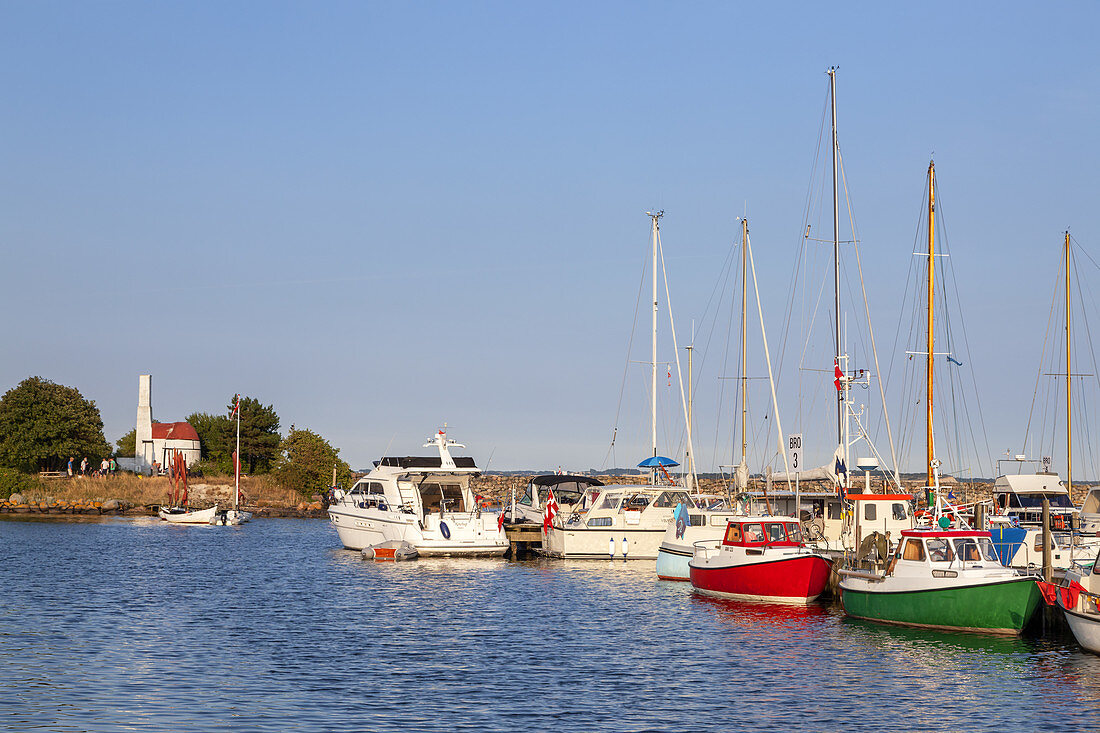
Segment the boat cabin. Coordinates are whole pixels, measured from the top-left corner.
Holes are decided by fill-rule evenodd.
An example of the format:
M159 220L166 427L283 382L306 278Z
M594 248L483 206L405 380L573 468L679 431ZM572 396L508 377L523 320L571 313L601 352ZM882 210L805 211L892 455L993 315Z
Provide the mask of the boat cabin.
M446 463L440 456L404 456L400 457L387 457L375 462L375 468L366 476L357 481L349 491L341 497L341 501L350 502L362 509L373 508L384 511L412 514L421 520L430 514L466 513L474 511L476 503L470 489L470 478L480 473L472 457L455 457Z
M545 500L552 489L556 501L562 511L585 510L598 493L598 489L604 485L602 481L593 477L572 475L555 475L537 475L528 482L525 493L516 502L516 521L529 521L541 523Z
M1080 509L1081 528L1081 532L1085 534L1100 534L1100 488L1094 488L1089 491L1084 500Z
M799 523L792 518L780 517L747 517L729 520L722 542L722 546L751 547L799 547L803 545L801 529Z
M623 527L656 525L670 521L672 512L679 503L691 506L691 500L687 492L681 489L648 485L614 485L604 486L586 511L576 510L564 520L566 524L582 523L588 527Z
M1014 518L1023 526L1040 526L1042 521L1042 504L1044 499L1049 500L1051 514L1064 523L1070 518L1065 516L1077 513L1068 491L1057 473L1002 475L995 480L993 491L993 500L997 511Z
M933 568L968 567L992 567L1001 565L992 542L990 532L970 530L904 530L895 556L896 560L924 565L931 564Z

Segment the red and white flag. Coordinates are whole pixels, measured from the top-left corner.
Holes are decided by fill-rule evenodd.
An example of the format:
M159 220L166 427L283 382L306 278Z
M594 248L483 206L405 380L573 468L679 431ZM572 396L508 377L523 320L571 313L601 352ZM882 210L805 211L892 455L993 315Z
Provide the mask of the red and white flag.
M544 516L543 529L544 533L548 532L552 524L554 517L559 513L559 506L551 489L549 492L544 508Z
M234 406L232 411L230 417L235 417L239 414L240 408L240 397L238 393L234 398Z
M843 373L840 368L837 359L834 359L834 373L835 375L834 384L837 390L841 392L844 378Z

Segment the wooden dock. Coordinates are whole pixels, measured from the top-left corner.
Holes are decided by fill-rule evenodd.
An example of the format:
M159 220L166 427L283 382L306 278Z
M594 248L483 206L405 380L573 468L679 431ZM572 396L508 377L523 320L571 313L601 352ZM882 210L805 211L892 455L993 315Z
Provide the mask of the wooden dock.
M509 541L509 558L516 559L531 554L541 548L542 536L542 525L526 522L524 523L506 523L504 527L506 535Z

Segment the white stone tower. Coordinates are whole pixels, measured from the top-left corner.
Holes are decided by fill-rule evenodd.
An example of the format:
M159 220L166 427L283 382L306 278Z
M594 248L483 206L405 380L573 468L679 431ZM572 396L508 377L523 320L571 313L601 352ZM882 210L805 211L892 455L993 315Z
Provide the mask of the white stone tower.
M135 445L135 454L136 470L140 473L146 473L151 466L154 458L152 427L151 394L151 375L139 375L139 395L136 422Z

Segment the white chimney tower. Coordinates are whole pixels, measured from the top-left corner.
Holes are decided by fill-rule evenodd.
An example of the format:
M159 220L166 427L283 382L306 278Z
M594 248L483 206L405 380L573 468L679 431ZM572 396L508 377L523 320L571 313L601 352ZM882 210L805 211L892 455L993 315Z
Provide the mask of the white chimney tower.
M135 441L135 448L136 470L140 473L147 473L153 462L152 414L151 409L151 375L139 375L139 393L136 422Z

